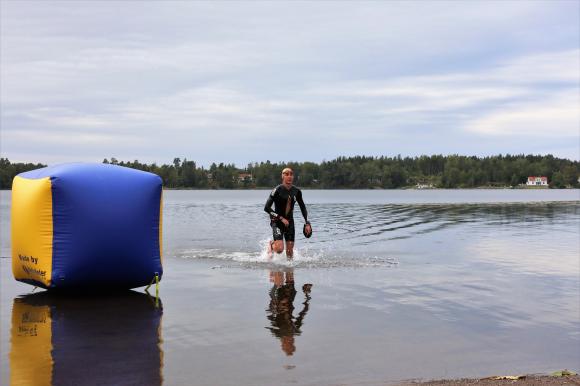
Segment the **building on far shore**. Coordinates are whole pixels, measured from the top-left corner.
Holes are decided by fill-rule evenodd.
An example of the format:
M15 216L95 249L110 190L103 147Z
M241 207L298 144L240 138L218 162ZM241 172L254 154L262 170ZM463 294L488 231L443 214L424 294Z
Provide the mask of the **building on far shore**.
M529 186L548 186L548 181L547 177L543 176L529 176L526 185Z
M245 182L252 183L254 180L253 175L250 173L240 172L242 173L238 173L237 181L239 185Z

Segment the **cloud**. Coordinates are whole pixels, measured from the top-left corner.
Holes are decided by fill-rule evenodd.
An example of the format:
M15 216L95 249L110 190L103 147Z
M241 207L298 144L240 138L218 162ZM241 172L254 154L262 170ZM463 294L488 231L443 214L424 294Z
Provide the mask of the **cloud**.
M577 138L580 134L580 96L574 92L566 92L547 100L535 101L528 103L515 103L505 106L501 110L493 111L467 124L466 129L480 134L504 137L516 136L521 137L564 137Z
M486 78L491 81L509 81L510 83L545 84L562 84L566 86L578 86L580 81L580 49L576 49L560 50L552 50L514 58L508 61L501 61L496 69Z
M365 110L366 114L383 115L385 128L393 123L407 125L419 122L434 122L444 116L448 124L466 132L501 136L520 135L562 137L578 135L579 113L580 49L557 52L548 52L498 61L495 65L477 71L395 78L381 82L347 82L313 88L307 93L321 99L339 100L351 104L352 109Z
M31 146L39 146L38 161L72 153L71 141L78 137L74 151L81 157L100 152L93 147L108 145L119 159L125 154L139 155L144 160L171 158L180 154L239 163L269 159L317 160L345 154L397 154L477 152L483 142L490 146L485 152L523 152L530 148L570 157L570 146L562 147L561 141L569 141L575 116L571 96L579 90L578 4L533 2L496 4L426 3L246 3L242 5L177 2L150 3L137 7L131 2L115 4L92 2L72 6L67 2L53 2L49 5L10 2L2 5L0 75L2 155L17 159ZM113 143L108 139L117 135L124 140ZM520 137L525 136L530 140L524 147Z

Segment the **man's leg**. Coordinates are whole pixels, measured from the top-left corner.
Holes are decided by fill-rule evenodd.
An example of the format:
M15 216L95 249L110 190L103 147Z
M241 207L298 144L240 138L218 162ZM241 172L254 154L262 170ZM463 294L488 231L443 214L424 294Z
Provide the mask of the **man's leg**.
M282 240L274 240L273 244L272 242L272 247L274 251L275 252L279 254L283 252L284 249L284 245Z
M295 236L295 230L293 221L292 221L287 228L285 234L284 232L284 236L286 243L286 255L289 260L293 258L293 251Z
M282 240L270 240L269 243L267 252L269 257L271 257L273 253L274 252L278 253L278 254L283 252L284 248Z
M283 239L283 235L281 229L277 226L276 222L272 224L273 234L273 239L270 243L270 249L279 254L283 252L284 248Z
M292 259L293 257L293 253L294 241L286 241L286 254L288 259Z

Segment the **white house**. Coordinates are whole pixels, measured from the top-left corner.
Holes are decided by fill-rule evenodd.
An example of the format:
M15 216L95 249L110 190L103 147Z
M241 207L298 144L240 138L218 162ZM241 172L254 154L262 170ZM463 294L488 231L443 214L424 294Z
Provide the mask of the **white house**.
M252 174L243 172L244 173L238 173L237 182L240 184L245 182L245 181L249 182L253 182L254 179Z
M543 176L538 176L540 177L534 176L529 176L526 185L529 186L548 186L548 181L547 177Z

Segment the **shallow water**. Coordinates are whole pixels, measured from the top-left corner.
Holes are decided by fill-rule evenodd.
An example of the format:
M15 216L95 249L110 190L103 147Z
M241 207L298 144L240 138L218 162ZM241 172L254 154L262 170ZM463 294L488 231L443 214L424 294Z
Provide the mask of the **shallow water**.
M28 296L32 287L11 280L9 259L1 259L1 382L19 384L33 374L50 374L47 384L112 384L186 384L219 385L322 384L377 384L411 378L476 377L500 374L547 372L565 368L580 370L580 191L437 190L433 191L303 191L315 233L312 240L297 236L295 261L287 262L283 255L270 260L264 250L270 233L263 207L268 191L165 191L164 196L164 271L160 302L132 292L109 299L63 298L43 293ZM18 335L26 325L22 315L37 315L40 337L48 324L51 330L34 350L23 345ZM2 257L9 256L9 192L1 192ZM78 357L91 359L79 372ZM18 355L29 352L28 362ZM297 211L298 228L303 224Z

